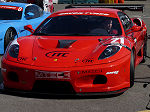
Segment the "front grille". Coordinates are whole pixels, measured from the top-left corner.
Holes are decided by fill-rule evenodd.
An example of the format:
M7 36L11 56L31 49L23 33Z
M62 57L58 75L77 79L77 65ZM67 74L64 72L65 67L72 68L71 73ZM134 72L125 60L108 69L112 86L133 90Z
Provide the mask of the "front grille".
M39 80L35 82L33 89L34 92L50 93L55 94L75 94L75 92L71 84L69 83L71 82L61 81L49 81L45 80L44 82L44 80L40 81Z

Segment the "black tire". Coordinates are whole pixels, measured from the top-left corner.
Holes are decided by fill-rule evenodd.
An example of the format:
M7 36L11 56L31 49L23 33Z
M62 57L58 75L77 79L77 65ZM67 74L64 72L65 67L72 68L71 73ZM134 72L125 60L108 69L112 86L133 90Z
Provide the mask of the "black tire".
M7 46L9 43L10 42L13 40L14 40L14 39L17 34L12 28L9 28L6 32L4 39L4 52L6 50Z
M147 41L145 41L143 49L143 58L141 62L141 63L145 63L147 54Z
M135 59L134 50L132 50L131 53L130 66L130 86L131 88L134 84L135 72Z

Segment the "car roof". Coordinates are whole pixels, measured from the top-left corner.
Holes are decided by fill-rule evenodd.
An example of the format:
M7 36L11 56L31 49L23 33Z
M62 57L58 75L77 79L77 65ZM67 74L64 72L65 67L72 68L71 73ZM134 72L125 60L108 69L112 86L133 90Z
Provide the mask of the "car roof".
M121 10L116 9L106 8L69 8L71 9L66 9L58 11L57 12L52 14L52 16L64 15L62 14L67 15L67 14L70 15L76 14L79 15L76 13L81 13L79 12L83 13L80 15L87 15L85 14L89 15L86 13L92 13L90 14L96 15L97 12L97 16L99 12L99 16L101 14L107 15L108 17L112 17L116 18L117 16L117 12Z
M25 7L29 4L25 3L13 2L0 2L0 6L1 5L14 6L21 7Z

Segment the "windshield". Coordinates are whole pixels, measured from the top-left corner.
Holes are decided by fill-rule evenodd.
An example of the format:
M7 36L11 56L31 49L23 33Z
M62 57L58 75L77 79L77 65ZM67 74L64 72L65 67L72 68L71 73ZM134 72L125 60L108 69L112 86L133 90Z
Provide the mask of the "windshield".
M0 13L1 17L0 15L0 20L20 20L22 16L22 11L15 10L9 9L0 9Z
M40 35L57 36L113 36L117 35L117 36L122 34L121 28L119 22L117 18L106 17L102 16L84 15L71 15L67 16L59 16L51 18L47 18L36 30L33 35Z

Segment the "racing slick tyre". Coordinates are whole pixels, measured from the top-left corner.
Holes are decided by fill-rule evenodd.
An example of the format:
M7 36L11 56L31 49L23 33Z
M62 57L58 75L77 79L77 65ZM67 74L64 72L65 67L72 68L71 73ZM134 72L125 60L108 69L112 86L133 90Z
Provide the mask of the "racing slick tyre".
M142 63L144 63L146 61L145 57L146 59L147 53L147 41L145 41L143 49L143 58L141 62Z
M134 85L134 81L135 73L135 66L134 62L135 62L134 50L132 50L131 53L130 66L130 88Z
M6 50L7 46L9 43L11 41L15 39L15 37L17 34L12 28L8 28L8 30L6 32L4 40L4 52Z

